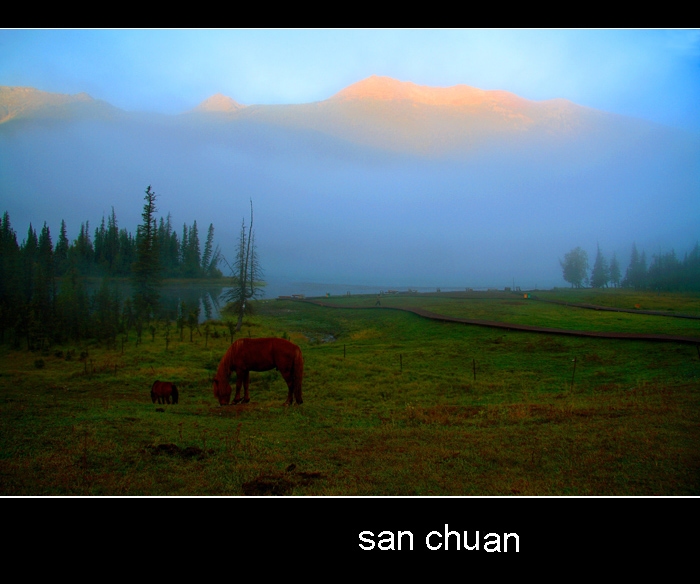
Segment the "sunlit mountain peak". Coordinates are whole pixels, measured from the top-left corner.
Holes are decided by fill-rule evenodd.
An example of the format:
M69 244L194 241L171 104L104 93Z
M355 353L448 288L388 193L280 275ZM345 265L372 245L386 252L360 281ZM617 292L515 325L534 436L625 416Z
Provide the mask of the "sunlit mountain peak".
M237 111L245 107L244 105L240 104L231 98L220 93L218 93L205 100L192 110L194 112L219 112L228 113Z
M451 106L472 106L497 101L512 107L518 104L524 104L528 101L509 92L498 90L488 91L461 84L449 87L435 87L420 85L410 82L401 81L388 77L374 75L345 88L330 99L339 100L381 100L385 101L400 100L406 100L421 104Z

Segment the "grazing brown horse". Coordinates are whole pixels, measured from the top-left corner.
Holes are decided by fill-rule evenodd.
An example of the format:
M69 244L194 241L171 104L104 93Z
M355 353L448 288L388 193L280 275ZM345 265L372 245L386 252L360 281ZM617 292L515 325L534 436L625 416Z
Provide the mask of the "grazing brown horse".
M172 404L177 404L179 399L179 394L176 385L170 382L155 381L152 386L151 391L152 402L165 403L170 404L172 399Z
M288 396L284 405L291 405L294 397L297 404L302 404L303 359L301 349L296 345L286 340L278 338L268 338L250 339L243 338L235 341L230 347L221 360L213 384L213 393L221 405L229 405L232 390L229 379L232 373L236 372L236 392L233 404L241 402L240 392L242 383L245 389L243 403L249 402L249 371L265 371L277 368L288 386Z

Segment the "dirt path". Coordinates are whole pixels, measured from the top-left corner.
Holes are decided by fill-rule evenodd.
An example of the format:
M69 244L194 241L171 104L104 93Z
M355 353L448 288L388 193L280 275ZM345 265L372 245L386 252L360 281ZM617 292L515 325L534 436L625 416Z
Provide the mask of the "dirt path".
M304 299L296 302L305 302L327 308L348 309L379 310L398 310L413 313L422 317L441 322L450 322L510 330L565 335L580 337L587 337L626 340L641 340L663 342L674 342L700 345L700 337L652 334L584 331L561 329L509 323L452 317L442 315L418 308L388 307L381 306L377 307L340 306L319 301Z

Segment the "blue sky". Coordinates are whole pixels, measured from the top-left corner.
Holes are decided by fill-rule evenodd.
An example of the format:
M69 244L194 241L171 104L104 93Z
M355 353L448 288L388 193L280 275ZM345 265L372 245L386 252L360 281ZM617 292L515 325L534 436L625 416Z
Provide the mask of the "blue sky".
M300 103L322 100L351 84L374 74L432 86L470 85L484 89L504 89L533 100L563 97L582 105L700 131L700 30L673 30L313 30L26 30L0 29L0 85L28 86L51 92L70 93L86 92L125 110L177 113L190 109L214 93L221 92L244 104Z

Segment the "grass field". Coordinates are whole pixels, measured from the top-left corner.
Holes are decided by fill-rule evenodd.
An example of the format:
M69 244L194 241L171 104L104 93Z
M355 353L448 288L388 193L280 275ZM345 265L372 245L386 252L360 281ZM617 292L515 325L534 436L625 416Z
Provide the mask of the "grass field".
M0 348L0 495L700 495L700 352L691 344L593 339L509 331L431 321L406 312L375 309L376 296L324 298L340 306L366 306L368 310L325 308L295 301L270 300L257 303L257 315L245 321L241 336L286 336L302 347L305 361L304 405L283 408L287 387L277 372L251 373L251 403L220 408L211 392L211 377L230 340L224 323L211 323L212 336L172 335L167 351L162 330L136 347L134 332L114 349L90 345L54 347L44 354ZM606 313L522 299L512 294L382 296L382 306L417 306L440 314L577 329L678 334L700 337L700 321L638 314ZM555 300L700 314L700 298L693 296L559 290L538 294ZM155 379L174 381L180 389L179 405L152 405L148 390Z

